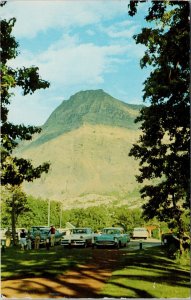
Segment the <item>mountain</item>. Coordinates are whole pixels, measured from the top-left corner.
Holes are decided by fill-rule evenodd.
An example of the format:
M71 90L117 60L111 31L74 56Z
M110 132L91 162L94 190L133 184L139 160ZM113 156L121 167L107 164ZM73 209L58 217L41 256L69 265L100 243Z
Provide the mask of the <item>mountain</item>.
M50 161L51 165L50 172L32 183L28 183L23 186L28 193L45 198L56 199L62 201L65 208L83 206L96 205L102 203L109 203L135 205L139 197L137 184L135 180L135 175L138 171L138 164L134 159L128 156L129 150L136 141L140 133L137 126L134 121L139 112L141 106L128 104L114 98L102 90L90 90L79 92L64 101L55 109L42 127L42 132L34 137L32 141L23 144L18 150L17 155L32 159L34 165L39 164L45 161Z
M135 125L134 120L141 106L137 105L127 104L114 98L100 89L101 90L95 90L81 91L72 96L69 100L63 101L61 105L56 108L42 127L43 131L41 135L34 141L28 145L30 147L39 145L49 141L65 133L76 129L80 127L85 124L90 124L95 125L99 124L107 126L118 127L132 129L139 128Z

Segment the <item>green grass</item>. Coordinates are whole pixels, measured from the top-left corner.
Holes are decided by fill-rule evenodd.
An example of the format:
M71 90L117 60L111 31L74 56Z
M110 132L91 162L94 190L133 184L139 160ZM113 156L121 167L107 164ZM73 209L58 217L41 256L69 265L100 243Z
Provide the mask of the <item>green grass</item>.
M161 247L154 247L156 248L141 250L124 252L121 262L122 267L115 271L101 293L101 297L112 297L119 298L123 297L128 298L188 298L190 295L190 271L189 260L184 261L184 265L180 265L173 261L167 258Z
M26 251L22 251L18 248L11 247L4 252L1 257L1 276L2 280L24 277L31 277L38 276L47 277L56 276L63 273L69 269L73 268L80 263L86 262L92 257L87 253L86 249L64 249L60 245L48 251L44 248L37 250Z
M161 246L140 250L122 249L119 250L119 259L118 264L105 286L98 296L99 297L119 298L123 297L128 298L189 298L190 294L190 269L189 254L185 255L181 260L174 260L168 259L164 250ZM40 277L53 278L65 272L74 268L80 264L92 263L93 253L93 249L64 249L60 245L53 249L47 250L43 248L39 250L23 251L17 248L9 248L2 254L1 261L1 276L3 280L18 278L23 278L39 276ZM99 248L101 256L104 250Z

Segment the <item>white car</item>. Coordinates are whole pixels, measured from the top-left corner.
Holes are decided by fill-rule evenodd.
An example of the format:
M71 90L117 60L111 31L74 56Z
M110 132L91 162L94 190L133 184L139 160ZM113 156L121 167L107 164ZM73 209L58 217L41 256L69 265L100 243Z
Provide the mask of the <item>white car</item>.
M133 229L132 238L135 239L137 238L142 239L147 239L148 237L148 232L146 228L135 228Z
M63 236L61 240L61 245L64 246L72 247L75 246L81 246L85 247L90 246L92 245L93 237L93 233L91 228L75 228L70 230L70 234L66 235Z

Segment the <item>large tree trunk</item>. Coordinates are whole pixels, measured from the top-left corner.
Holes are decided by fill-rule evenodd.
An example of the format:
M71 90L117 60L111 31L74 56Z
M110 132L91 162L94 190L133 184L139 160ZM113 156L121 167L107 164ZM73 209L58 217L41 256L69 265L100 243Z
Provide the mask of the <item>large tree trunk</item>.
M183 241L184 234L184 230L182 218L182 213L181 208L177 206L175 199L174 193L173 192L172 196L174 211L174 217L176 221L178 229L179 239L180 246L179 247L180 254L181 256L184 252Z

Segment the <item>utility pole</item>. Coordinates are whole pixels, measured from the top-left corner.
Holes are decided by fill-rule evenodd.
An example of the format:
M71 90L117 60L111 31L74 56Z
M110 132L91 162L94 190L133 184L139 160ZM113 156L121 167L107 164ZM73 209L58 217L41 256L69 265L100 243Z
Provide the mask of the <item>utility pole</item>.
M48 201L48 226L50 226L50 198Z
M13 244L15 247L16 243L16 220L15 205L15 197L14 192L13 190L12 201L12 205L11 216L12 230Z
M60 201L60 229L62 226L62 203Z

